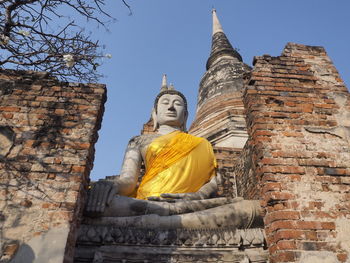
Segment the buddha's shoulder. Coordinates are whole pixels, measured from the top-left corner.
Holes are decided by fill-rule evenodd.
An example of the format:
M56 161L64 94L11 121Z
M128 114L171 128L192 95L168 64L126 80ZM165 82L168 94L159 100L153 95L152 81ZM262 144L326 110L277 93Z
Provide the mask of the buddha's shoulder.
M142 134L144 135L140 135L132 137L129 141L129 143L128 147L138 147L142 148L148 145L156 138L160 136L159 134Z

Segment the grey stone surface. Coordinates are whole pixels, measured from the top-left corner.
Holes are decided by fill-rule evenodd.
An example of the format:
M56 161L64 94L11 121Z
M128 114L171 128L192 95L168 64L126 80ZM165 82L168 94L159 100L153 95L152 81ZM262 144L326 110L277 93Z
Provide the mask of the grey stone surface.
M126 228L110 225L104 225L82 224L79 230L78 241L80 245L95 244L104 243L102 244L137 245L152 245L186 247L210 247L223 246L230 247L253 246L264 246L265 242L264 234L262 228L240 229L236 229L232 227L217 229L185 229L181 228L175 229L163 229L141 228Z
M327 251L310 251L306 252L302 252L301 255L299 262L302 263L337 263L341 262L339 261L334 253Z
M69 230L69 226L65 226L61 225L60 227L52 228L47 232L33 238L26 243L22 244L19 248L15 256L10 262L13 263L62 263L64 259L65 251Z
M104 226L82 225L79 233L78 242L78 248L76 249L75 262L181 262L245 262L241 260L247 259L247 262L267 262L267 253L265 249L265 242L263 230L259 229L237 230L231 228L221 229L207 229L203 230L193 229L155 230L156 229L118 228L111 226Z
M263 263L268 262L268 253L261 248L252 248L241 250L237 248L233 249L229 248L218 248L214 249L206 248L179 248L147 247L139 247L131 246L127 247L121 246L104 246L95 251L90 248L85 248L85 250L81 250L79 256L81 257L76 257L75 262L91 262L98 263L102 262L145 263L145 262L149 263L153 262L160 263L209 262L222 263L226 262L235 263Z
M261 209L259 201L251 200L236 200L234 199L232 203L221 205L220 206L190 213L186 213L177 215L162 216L155 214L149 214L136 216L114 217L85 218L84 221L90 224L105 225L112 225L122 227L155 228L153 229L165 229L188 228L186 229L197 228L202 229L211 228L211 229L228 227L239 228L262 227L263 225L261 214ZM186 205L191 206L188 202Z
M9 152L14 143L15 135L14 131L9 127L5 126L0 126L0 157L5 157Z
M216 60L220 57L229 56L233 58L235 58L239 61L242 61L242 58L240 54L234 49L224 33L225 32L218 32L213 35L212 40L212 44L211 51L208 61L207 59L206 69L208 70Z

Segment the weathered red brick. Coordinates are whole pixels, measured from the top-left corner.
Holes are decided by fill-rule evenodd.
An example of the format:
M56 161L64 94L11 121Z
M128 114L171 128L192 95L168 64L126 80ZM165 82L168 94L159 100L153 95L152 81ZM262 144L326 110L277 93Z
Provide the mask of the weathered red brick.
M265 224L269 224L277 220L295 220L300 219L300 215L299 211L285 211L281 210L283 211L276 211L268 213L267 214L264 219Z
M337 254L337 259L341 262L346 262L348 258L348 254L346 253L341 253Z
M52 102L57 100L57 99L56 97L44 96L37 96L36 98L36 102L37 101Z
M17 251L19 247L19 244L17 243L10 243L12 244L5 245L4 249L3 251L4 255L13 256Z
M43 203L42 203L41 207L47 209L55 209L59 208L59 203L51 202L52 203L45 202Z
M9 113L3 112L2 115L3 118L8 119L12 119L14 115L11 113Z
M76 205L76 203L74 202L61 202L59 207L63 209L66 209L72 211L75 209Z
M312 113L313 111L313 105L311 104L304 104L300 106L300 107L302 111L303 112L308 113Z
M304 134L300 132L288 131L284 131L286 132L282 132L282 136L283 135L287 137L304 137Z
M334 230L335 230L335 223L333 222L329 222L311 221L296 221L295 224L296 228L301 229L311 230L314 229Z
M254 135L257 136L270 136L274 135L274 133L270 131L264 130L258 130L254 132Z
M296 226L296 221L290 220L282 220L280 221L275 221L269 224L267 230L267 234L271 234L269 233L272 232L279 230L297 229L298 229L297 224Z
M64 115L65 114L65 110L63 109L55 109L55 114L60 115Z
M271 254L275 254L277 250L279 253L280 251L291 250L297 249L297 247L295 241L291 240L279 240L277 243L269 247L269 251Z
M85 142L83 143L75 143L74 146L75 149L89 149L91 145L90 143Z
M10 106L0 106L0 112L18 112L22 109L20 107Z
M83 173L85 170L86 169L85 166L79 166L73 165L72 168L72 172L77 173Z
M282 189L282 184L278 182L279 183L273 182L268 182L266 183L265 183L262 189L263 192L272 191L281 191Z
M54 179L56 178L56 174L52 173L50 173L49 175L48 173L47 179L55 180Z
M273 173L279 173L296 174L303 174L305 173L305 169L303 167L295 166L265 166L261 168L262 172Z
M284 252L277 251L276 253L270 256L270 259L271 263L284 262L295 262L296 258L296 252L290 251L282 251Z
M271 158L265 157L261 159L261 163L267 165L271 164L272 165L293 165L297 164L297 161L293 159L289 158Z
M328 104L325 103L321 104L315 104L315 107L319 108L323 108L328 109L336 108L338 107L334 104Z

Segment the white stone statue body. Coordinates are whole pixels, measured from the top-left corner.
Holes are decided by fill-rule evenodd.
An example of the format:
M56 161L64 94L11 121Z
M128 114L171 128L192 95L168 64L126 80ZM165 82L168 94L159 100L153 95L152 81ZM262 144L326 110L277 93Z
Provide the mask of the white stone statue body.
M94 220L104 224L111 223L119 226L180 228L178 227L199 228L208 227L212 228L232 225L249 227L255 219L260 210L260 206L254 201L246 201L239 198L234 199L224 198L211 198L217 191L217 184L218 176L214 176L200 187L198 191L186 193L170 193L164 192L157 196L148 196L146 201L129 197L135 190L140 173L141 163L146 160L146 152L152 141L159 137L179 131L184 131L188 114L186 98L179 92L174 90L164 90L156 98L152 115L157 133L138 136L131 139L126 151L120 176L114 181L103 180L96 183L91 189L86 208L86 215L100 218Z

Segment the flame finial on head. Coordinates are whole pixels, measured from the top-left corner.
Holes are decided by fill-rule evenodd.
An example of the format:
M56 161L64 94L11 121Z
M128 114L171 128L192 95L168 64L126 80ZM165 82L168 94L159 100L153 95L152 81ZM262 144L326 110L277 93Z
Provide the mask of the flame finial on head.
M161 91L160 89L161 92L167 90L168 90L167 81L167 75L165 74L163 74L162 80Z
M170 86L169 84L168 90L175 90L175 88L172 82L171 84L170 82Z

